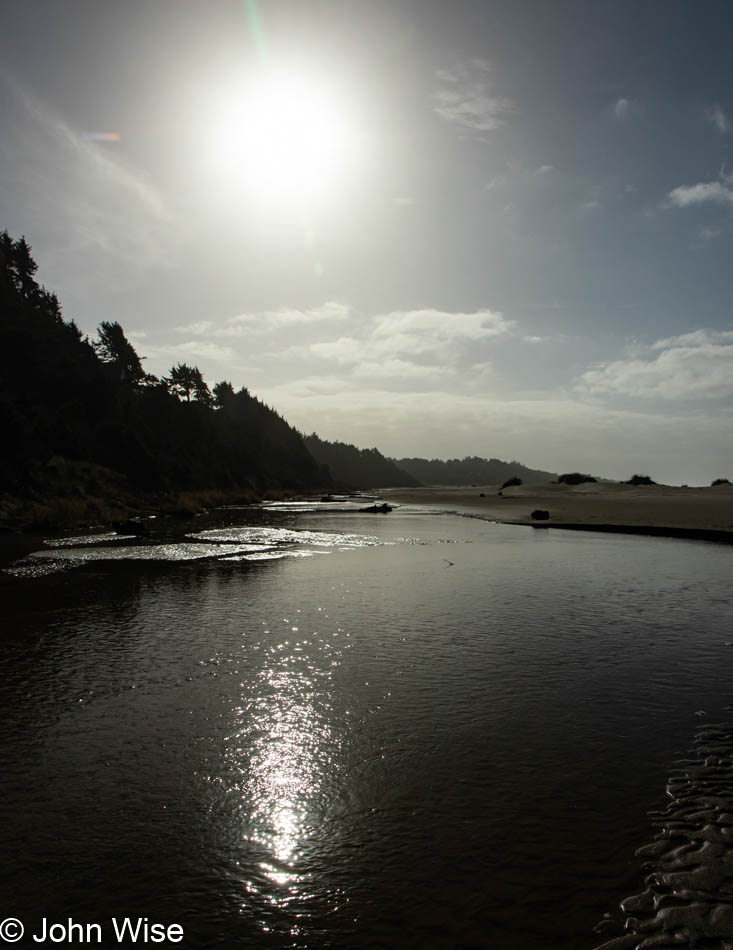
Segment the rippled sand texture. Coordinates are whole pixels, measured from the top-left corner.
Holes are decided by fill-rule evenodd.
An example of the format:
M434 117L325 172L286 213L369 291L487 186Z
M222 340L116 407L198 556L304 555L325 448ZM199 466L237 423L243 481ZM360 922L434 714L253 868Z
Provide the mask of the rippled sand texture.
M658 833L655 841L636 852L640 857L648 859L644 891L622 901L621 908L627 914L626 927L628 934L605 943L596 950L643 950L647 948L713 948L733 950L733 735L728 727L712 726L699 732L691 758L681 761L671 777L666 791L672 800L665 810L652 814Z

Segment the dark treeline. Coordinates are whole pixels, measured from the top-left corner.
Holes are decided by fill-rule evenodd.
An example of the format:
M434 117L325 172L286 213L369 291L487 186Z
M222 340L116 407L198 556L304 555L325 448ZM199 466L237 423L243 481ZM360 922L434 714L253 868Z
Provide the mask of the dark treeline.
M507 462L496 459L487 459L476 457L467 457L461 460L453 459L445 461L436 459L406 458L395 460L396 465L424 485L492 485L501 484L508 479L516 476L520 478L524 484L537 484L546 483L557 478L557 474L538 470L533 470L515 461Z
M323 441L314 433L305 437L304 441L312 456L320 463L328 466L332 476L338 483L360 489L392 487L412 487L419 484L418 480L397 466L392 460L385 457L375 448L360 449L349 443Z
M140 359L118 323L101 322L98 341L90 342L72 321L64 321L57 297L35 282L36 264L24 238L13 241L5 231L0 236L0 418L2 445L0 456L0 490L16 495L41 486L51 460L60 458L98 465L122 474L137 489L159 491L207 488L261 490L324 487L331 483L327 472L308 452L299 433L280 416L244 389L237 391L226 381L210 390L197 368L181 364L172 368L168 377L160 379L145 372Z
M424 485L498 484L515 475L528 484L551 481L556 475L493 459L467 458L462 460L388 459L377 450L321 440L316 434L304 437L275 412L243 388L237 391L225 380L210 389L197 367L178 363L161 379L149 373L118 322L101 321L96 340L89 341L72 320L64 320L58 298L35 281L37 267L25 238L14 240L4 231L0 236L0 493L10 497L51 495L66 478L66 488L79 492L92 466L116 476L99 491L104 495L119 474L133 490L167 492L203 489L242 490L256 494L274 490L328 489L336 484L356 488L409 487Z

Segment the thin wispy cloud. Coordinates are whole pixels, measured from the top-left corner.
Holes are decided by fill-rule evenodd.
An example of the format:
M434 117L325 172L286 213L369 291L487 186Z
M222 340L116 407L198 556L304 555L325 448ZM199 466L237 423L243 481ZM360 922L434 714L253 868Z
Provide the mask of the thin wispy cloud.
M705 109L705 117L719 132L724 134L731 131L733 127L724 110L718 103Z
M614 120L619 123L625 123L640 119L645 116L646 110L646 106L644 102L636 98L620 97L611 104L611 114Z
M196 336L207 336L219 338L236 338L254 334L263 334L297 326L304 326L326 322L342 322L349 319L351 312L348 306L335 301L328 301L320 306L302 309L285 307L261 312L245 313L230 317L219 325L210 320L197 321L190 324L176 327L175 331Z
M706 243L714 240L722 234L720 229L706 227L701 229L700 230L698 236L701 241Z
M631 104L628 98L619 98L614 104L613 111L616 118L623 121L629 117L631 110Z
M203 320L185 325L177 326L173 328L175 332L196 336L202 336L208 334L214 329L215 325L212 320Z
M661 339L652 344L651 349L656 350L661 350L673 347L698 346L706 346L712 344L733 343L733 330L717 330L706 328L702 328L697 330L667 338Z
M208 340L195 339L176 344L151 345L146 343L144 356L157 359L170 358L178 361L199 359L228 364L234 363L238 358L237 352L231 347L218 344Z
M506 176L502 175L498 175L489 180L485 185L484 188L485 191L491 191L501 187L505 185L507 181Z
M482 58L473 58L454 64L452 68L436 71L437 86L431 97L433 111L442 119L464 130L481 133L495 130L504 125L508 116L515 110L511 99L496 94L494 90L493 70L489 61Z
M398 358L388 358L381 360L367 360L356 363L352 371L352 375L359 378L376 379L391 379L434 380L439 377L449 374L450 370L446 367L421 364Z

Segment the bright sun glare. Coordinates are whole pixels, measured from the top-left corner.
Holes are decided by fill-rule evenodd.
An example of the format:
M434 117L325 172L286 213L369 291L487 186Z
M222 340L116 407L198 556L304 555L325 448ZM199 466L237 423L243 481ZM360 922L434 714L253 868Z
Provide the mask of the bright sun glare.
M225 177L227 185L241 184L254 196L270 205L285 209L318 201L329 195L342 181L353 163L356 141L349 113L334 88L312 76L279 72L261 75L244 84L221 110L213 137L213 155L218 173Z

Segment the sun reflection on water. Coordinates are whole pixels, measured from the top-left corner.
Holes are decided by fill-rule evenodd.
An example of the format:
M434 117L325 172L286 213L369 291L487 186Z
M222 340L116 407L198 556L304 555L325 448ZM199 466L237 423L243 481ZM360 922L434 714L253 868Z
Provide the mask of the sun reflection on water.
M311 902L320 882L314 880L308 861L322 803L324 781L337 739L333 730L329 684L332 676L333 648L315 633L307 639L275 642L259 652L263 666L251 683L251 692L236 710L237 730L229 738L228 762L236 776L234 790L240 798L237 814L241 824L240 833L245 849L241 864L247 909L256 906L293 911L304 902ZM288 635L298 634L289 621ZM272 926L272 921L263 921L263 926Z

